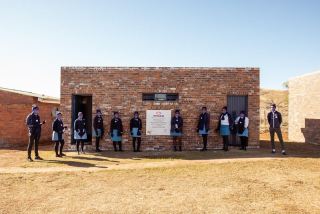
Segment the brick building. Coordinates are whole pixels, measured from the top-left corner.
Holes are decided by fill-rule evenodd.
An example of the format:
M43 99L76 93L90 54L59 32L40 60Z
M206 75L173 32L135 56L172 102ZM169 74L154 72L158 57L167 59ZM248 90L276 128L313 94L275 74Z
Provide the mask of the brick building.
M306 142L311 143L320 144L320 99L320 71L316 72L293 78L289 80L289 140L293 142Z
M180 109L181 115L184 119L184 134L183 139L184 149L197 149L201 147L201 139L196 132L196 126L202 106L207 106L211 116L211 129L208 141L208 148L221 148L221 139L214 131L217 125L218 116L223 106L228 105L229 111L234 117L242 110L247 110L250 120L250 128L249 147L259 147L259 68L204 68L154 67L61 67L61 110L64 114L65 125L72 125L78 111L82 111L87 122L87 128L89 136L88 144L95 144L92 135L92 118L94 117L96 108L100 108L104 115L105 127L108 132L113 111L119 111L124 126L123 145L125 150L131 150L131 139L129 135L129 123L134 111L139 111L143 122L142 150L170 149L172 141L170 136L146 136L145 132L146 124L146 110L171 110ZM106 149L112 149L112 144L107 134L101 144ZM67 143L71 147L73 142L72 129L66 133ZM239 144L236 136L230 136L232 144Z
M0 124L0 147L14 147L27 146L28 142L27 132L27 128L25 123L27 115L31 112L31 108L32 104L36 104L40 107L40 112L41 120L46 120L47 124L43 126L42 134L40 142L47 143L51 141L51 133L52 135L51 127L53 116L56 110L59 106L59 99L42 95L21 91L3 88L0 88L0 113L1 117Z

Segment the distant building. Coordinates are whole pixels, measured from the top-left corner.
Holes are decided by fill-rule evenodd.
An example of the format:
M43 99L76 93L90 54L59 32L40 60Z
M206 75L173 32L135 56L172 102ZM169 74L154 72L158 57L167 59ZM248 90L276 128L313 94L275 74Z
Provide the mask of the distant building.
M48 122L43 127L40 142L50 142L51 136L52 131L51 130L52 122L55 112L59 107L59 99L55 98L28 92L15 90L12 89L0 88L0 147L14 147L27 146L28 140L27 130L26 123L26 117L31 111L32 104L36 104L40 107L40 112L41 120L45 120Z
M206 106L211 116L211 128L208 143L208 148L218 148L222 146L220 136L214 131L217 126L217 120L223 106L228 106L229 111L234 119L241 110L247 111L250 119L249 133L249 147L259 147L259 97L260 73L259 68L210 68L202 67L198 68L164 67L61 67L61 110L64 114L64 123L72 128L66 132L66 142L69 147L74 143L73 136L73 122L76 118L79 111L83 111L87 124L88 144L94 143L92 129L92 119L97 108L101 109L104 115L106 135L101 144L106 149L112 149L112 144L108 135L110 122L113 111L119 111L124 125L124 133L123 137L124 149L131 150L131 138L129 134L129 121L135 111L139 111L143 122L142 150L170 149L172 141L171 136L154 136L146 135L146 110L171 110L172 114L175 109L180 109L182 117L184 118L183 141L185 149L197 149L201 147L201 139L196 131L197 122L202 107ZM231 144L235 145L239 144L237 136L233 135L230 140Z
M316 72L293 78L289 80L289 140L295 142L305 142L309 143L320 144L320 71Z

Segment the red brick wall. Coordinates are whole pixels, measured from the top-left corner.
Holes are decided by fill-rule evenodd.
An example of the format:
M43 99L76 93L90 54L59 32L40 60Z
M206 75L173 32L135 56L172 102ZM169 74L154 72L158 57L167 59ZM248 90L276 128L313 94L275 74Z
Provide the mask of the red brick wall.
M64 114L64 120L67 125L71 127L71 116L72 94L89 94L93 96L93 117L97 107L101 108L104 115L106 130L108 130L113 111L119 111L123 122L125 133L123 137L124 149L131 149L131 139L128 134L129 132L129 121L132 115L135 110L139 111L143 122L143 133L145 133L145 124L146 110L153 109L173 110L177 108L181 110L181 114L184 119L184 132L183 141L185 149L195 149L201 147L201 139L195 131L198 118L202 106L207 106L211 116L211 131L209 135L209 148L221 147L221 140L217 133L213 132L217 124L217 119L223 106L227 105L227 95L248 95L248 103L249 107L248 112L250 119L250 136L249 145L253 147L259 146L259 68L136 68L81 67L62 67L61 72L61 110ZM158 146L163 146L167 149L171 148L172 139L168 136L144 136L142 137L143 143L143 149L151 149ZM179 93L179 102L158 102L142 101L142 93L160 93L158 92L171 93ZM113 148L110 139L107 135L102 142L102 146L109 149ZM70 131L66 133L67 142L70 143Z
M5 91L0 91L0 113L1 117L0 124L0 147L14 147L27 146L28 141L27 128L25 124L26 119L27 115L31 112L31 108L32 104L37 104L40 109L40 114L41 120L45 120L48 122L43 127L41 139L40 138L41 143L49 143L51 138L52 110L59 107L59 104L54 104L38 102L38 98Z

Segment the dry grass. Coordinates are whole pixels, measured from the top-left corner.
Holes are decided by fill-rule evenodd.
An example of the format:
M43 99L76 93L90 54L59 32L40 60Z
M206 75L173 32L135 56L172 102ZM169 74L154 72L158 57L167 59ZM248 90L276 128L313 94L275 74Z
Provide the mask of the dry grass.
M289 157L284 157L279 154L270 155L268 143L262 143L262 149L244 152L234 149L228 153L220 151L175 153L171 152L157 153L150 152L138 154L127 152L123 154L108 152L98 155L92 153L79 156L74 153L68 153L68 157L59 160L53 157L53 152L49 151L41 152L46 160L41 162L25 163L25 151L15 151L1 150L0 155L1 160L0 167L1 197L0 201L1 213L320 213L320 146L300 144L289 144Z

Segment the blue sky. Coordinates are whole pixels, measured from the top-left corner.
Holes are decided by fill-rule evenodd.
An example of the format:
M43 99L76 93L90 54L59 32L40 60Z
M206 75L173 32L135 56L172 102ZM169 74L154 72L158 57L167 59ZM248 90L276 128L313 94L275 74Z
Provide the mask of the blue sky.
M109 0L54 0L27 0L0 0L0 86L30 91L59 97L60 66L199 66L208 67L233 66L261 67L261 86L265 88L281 89L283 84L288 78L315 71L320 69L320 0L223 0L217 1L189 0Z

